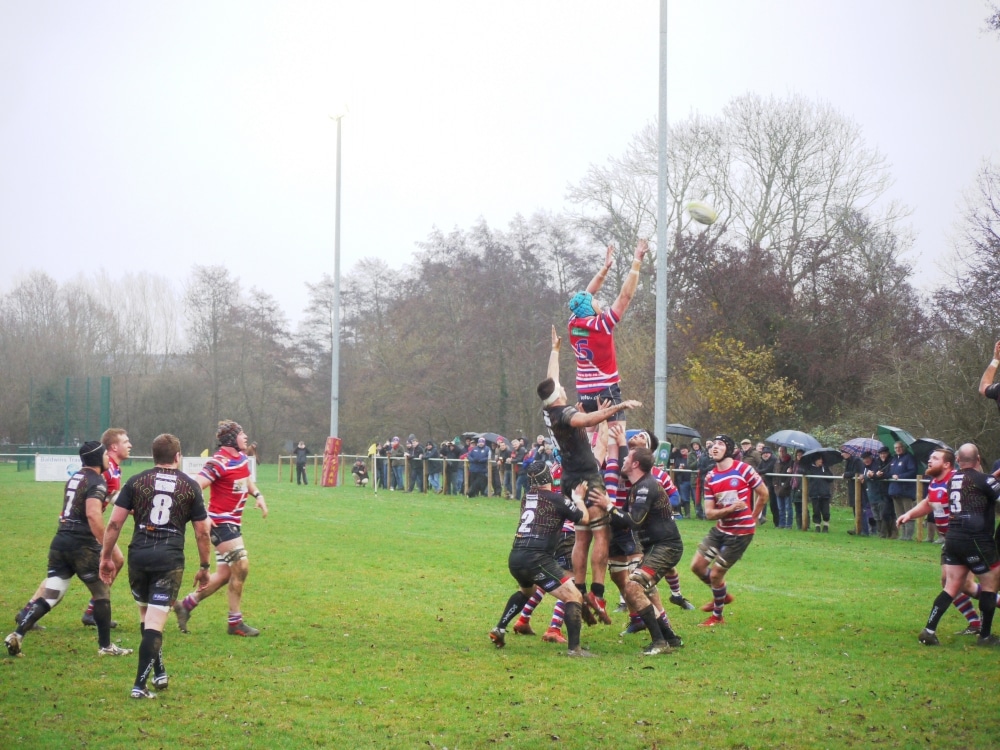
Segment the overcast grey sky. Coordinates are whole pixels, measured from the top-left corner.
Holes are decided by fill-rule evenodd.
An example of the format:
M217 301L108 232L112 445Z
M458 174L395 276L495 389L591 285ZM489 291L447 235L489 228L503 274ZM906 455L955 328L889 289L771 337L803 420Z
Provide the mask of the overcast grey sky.
M369 0L132 3L0 0L0 245L4 259L3 290L31 269L43 269L62 282L102 265L111 275L150 269L183 281L194 263L227 265L243 282L273 293L293 321L301 317L307 282L333 270L335 124L328 118L346 102L351 112L343 121L342 269L346 273L363 257L380 256L400 268L434 226L468 228L480 217L501 229L517 214L563 210L567 185L578 182L589 165L623 153L633 135L657 113L659 2L571 0L381 2ZM1000 159L1000 98L997 94L1000 39L981 32L988 9L982 0L843 0L834 4L793 0L672 0L669 11L669 120L716 113L732 98L748 91L824 99L861 124L867 142L886 154L896 181L888 196L910 207L919 285L930 286L965 191L983 158Z

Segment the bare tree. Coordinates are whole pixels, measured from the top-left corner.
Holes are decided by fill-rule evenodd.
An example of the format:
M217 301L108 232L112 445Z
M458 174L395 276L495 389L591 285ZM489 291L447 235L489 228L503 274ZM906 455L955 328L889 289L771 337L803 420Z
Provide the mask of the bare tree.
M239 298L239 282L230 276L228 269L220 266L195 266L185 294L185 306L188 323L189 352L195 367L207 376L210 396L210 418L213 423L221 418L223 380L225 371L225 348L229 342L227 335L233 323L233 311Z

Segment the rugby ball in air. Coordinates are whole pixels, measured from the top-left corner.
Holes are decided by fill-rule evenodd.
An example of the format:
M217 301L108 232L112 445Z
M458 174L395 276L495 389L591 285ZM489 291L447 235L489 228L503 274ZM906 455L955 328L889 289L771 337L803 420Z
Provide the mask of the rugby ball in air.
M685 208L691 218L700 223L706 225L711 225L717 220L718 216L717 212L709 205L700 201L691 201L686 204Z

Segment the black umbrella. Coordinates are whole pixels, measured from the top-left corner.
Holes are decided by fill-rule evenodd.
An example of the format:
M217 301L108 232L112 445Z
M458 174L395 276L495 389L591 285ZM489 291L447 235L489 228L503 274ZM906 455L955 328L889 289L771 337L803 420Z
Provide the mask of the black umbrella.
M953 451L953 449L945 443L936 439L926 438L919 438L914 441L910 447L912 453L917 461L923 464L927 463L931 454L936 450L948 450Z
M695 429L679 423L666 424L664 431L666 435L674 435L693 438L701 440L701 434Z
M843 458L841 454L837 449L829 448L820 448L807 451L802 456L800 460L800 470L804 473L808 474L807 468L813 464L817 458L823 458L824 465L828 467L843 462Z

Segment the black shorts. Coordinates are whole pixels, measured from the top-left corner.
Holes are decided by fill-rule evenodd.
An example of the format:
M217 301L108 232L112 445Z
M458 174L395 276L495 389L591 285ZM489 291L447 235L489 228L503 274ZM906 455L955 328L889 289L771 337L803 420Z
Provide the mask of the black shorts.
M561 482L561 491L564 496L568 498L572 498L572 492L581 482L586 481L588 486L588 496L585 497L584 502L585 507L590 508L592 504L589 498L589 492L591 488L598 487L606 493L606 487L603 476L598 468L584 473L567 473L564 466L564 472Z
M654 544L646 550L638 567L654 573L651 582L654 586L657 583L680 562L683 552L683 544L678 542L674 545L663 543Z
M562 532L560 540L555 552L554 557L557 563L565 570L569 571L573 569L572 557L572 553L575 542L575 532Z
M213 525L210 534L212 544L217 547L221 544L242 537L241 526L229 523L224 523L217 525Z
M164 570L147 570L142 566L133 566L130 558L129 569L129 584L134 601L141 606L153 605L164 607L170 607L176 599L182 584L184 569L183 562L176 568Z
M753 540L754 534L742 535L727 534L714 527L698 546L698 552L710 562L714 562L721 567L728 570L741 558Z
M1000 565L1000 556L998 552L996 543L992 537L966 538L956 538L946 534L941 559L942 565L964 566L977 575L984 574Z
M101 545L91 536L63 533L58 533L53 537L49 550L47 572L48 577L55 577L63 579L70 579L75 575L86 584L96 599L110 598L110 588L100 580L99 571Z
M630 529L619 529L614 532L609 544L609 549L608 554L609 558L627 558L641 553L641 549L636 540L633 533Z
M599 392L578 394L578 400L581 405L583 413L591 413L599 410L599 401L610 401L613 405L621 404L623 400L619 383L616 383L611 386ZM608 418L608 422L619 421L623 419L624 411L619 411Z
M509 556L508 565L511 574L522 588L537 586L541 587L545 592L550 592L561 586L564 580L568 578L568 574L556 561L552 555L540 550L513 548Z

